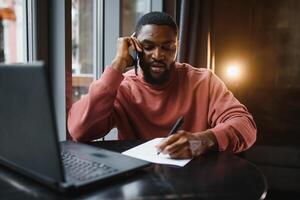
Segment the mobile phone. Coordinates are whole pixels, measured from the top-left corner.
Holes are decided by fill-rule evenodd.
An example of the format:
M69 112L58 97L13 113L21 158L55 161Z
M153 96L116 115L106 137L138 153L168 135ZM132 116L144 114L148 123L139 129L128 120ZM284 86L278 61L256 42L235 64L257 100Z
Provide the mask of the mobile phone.
M140 63L139 54L138 52L135 52L134 62L135 72L136 77L138 74L138 68L140 64L139 61Z
M134 54L134 58L133 56L134 60L134 70L136 77L138 74L137 75L138 72L138 68L140 64L140 60L139 53L135 48ZM136 37L136 33L134 31L133 36L134 37Z
M138 73L138 69L140 62L139 64L140 60L139 52L136 51L136 50L132 52L133 56L132 54L134 61L135 74L137 77ZM134 34L131 36L136 37L136 33L132 33Z
M135 75L138 75L139 58L139 53L136 51L131 49L130 48L129 53L133 59L133 64L135 71Z

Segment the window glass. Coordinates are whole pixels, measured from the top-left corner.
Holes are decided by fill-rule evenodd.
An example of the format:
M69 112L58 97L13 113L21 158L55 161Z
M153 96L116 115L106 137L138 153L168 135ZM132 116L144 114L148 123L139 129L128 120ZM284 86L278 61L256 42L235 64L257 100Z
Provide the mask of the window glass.
M93 56L93 39L93 0L72 0L72 92L72 98L73 102L74 102L80 99L82 95L87 93L89 85L93 81L94 77Z
M121 25L121 36L130 36L134 32L135 26L137 22L141 16L148 12L150 12L150 7L151 3L150 0L123 0L125 1L121 1L121 15L120 19Z
M79 100L82 96L88 92L88 88L92 81L101 74L105 64L101 63L110 63L115 54L115 49L111 47L117 43L117 37L122 36L131 35L134 31L136 23L141 16L151 10L151 0L132 0L112 1L96 0L72 0L72 101L73 103ZM106 136L106 139L116 139L116 131L112 131L112 136ZM111 17L104 17L108 15L112 13ZM105 44L109 41L109 46ZM103 19L105 23L101 24ZM104 6L105 10L101 7ZM107 33L104 35L100 34Z
M99 24L94 24L94 16L96 16L94 12L95 2L92 0L72 0L72 101L75 102L80 99L82 95L87 94L89 86L96 76L95 74L94 59L95 52L93 52L95 45L97 45L94 39L93 35L96 29ZM131 35L134 30L135 25L138 19L145 13L149 12L151 3L150 0L125 0L121 1L120 24L120 35ZM108 23L109 23L109 19L105 19Z
M26 33L26 23L25 19L26 19L24 11L26 4L25 6L26 1L22 0L1 0L0 3L0 62L10 63L21 62L25 62L27 53L26 49L26 39L25 41Z

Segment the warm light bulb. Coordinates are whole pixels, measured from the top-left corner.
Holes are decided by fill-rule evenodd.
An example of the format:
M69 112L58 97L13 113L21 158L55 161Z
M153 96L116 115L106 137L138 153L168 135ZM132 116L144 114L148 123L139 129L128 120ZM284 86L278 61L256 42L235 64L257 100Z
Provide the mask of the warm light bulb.
M239 70L236 66L233 66L229 67L227 72L230 77L235 77L239 74Z
M240 71L241 65L236 63L228 65L227 71L227 75L229 79L233 79L235 80L239 78L240 76Z

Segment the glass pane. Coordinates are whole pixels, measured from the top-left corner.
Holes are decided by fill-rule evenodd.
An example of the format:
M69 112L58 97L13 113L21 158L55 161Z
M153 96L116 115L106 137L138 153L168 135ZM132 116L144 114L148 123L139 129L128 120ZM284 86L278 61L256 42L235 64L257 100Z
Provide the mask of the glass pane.
M121 36L130 36L134 32L135 26L140 17L146 13L150 12L150 7L151 3L150 0L124 0L122 1L121 2L121 14L120 18L121 26Z
M72 0L72 84L73 102L74 102L80 99L82 95L87 93L89 85L93 80L94 75L93 58L93 22L93 0Z
M25 41L26 23L25 19L26 19L24 11L25 9L25 0L1 0L0 3L0 62L10 63L21 62L26 62L26 45Z

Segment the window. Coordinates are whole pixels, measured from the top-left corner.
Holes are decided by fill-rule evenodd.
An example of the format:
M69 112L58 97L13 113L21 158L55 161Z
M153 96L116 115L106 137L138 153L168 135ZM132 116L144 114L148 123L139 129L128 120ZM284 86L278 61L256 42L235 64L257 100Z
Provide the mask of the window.
M26 7L26 1L22 0L1 0L0 5L0 62L11 63L20 62L24 62L27 60L26 41L26 13L24 12Z
M105 67L110 64L114 57L116 52L117 37L121 36L130 35L134 32L135 25L138 20L143 14L153 10L162 11L162 1L158 0L105 0L72 0L72 94L72 99L73 103L79 100L82 96L88 92L88 88L92 81L99 78ZM117 139L117 133L114 128L104 139Z
M151 6L151 1L149 0L124 0L126 1L121 1L121 31L120 31L122 36L131 36L135 28L135 26L139 18L143 15L148 12L150 12Z
M72 98L74 102L80 99L83 94L87 93L88 88L94 78L93 51L93 44L94 46L93 37L93 6L94 0L72 0L72 81L73 93Z
M152 10L162 10L162 1L140 0L121 0L123 1L113 0L108 1L100 0L72 0L72 101L73 103L79 100L82 96L88 92L88 88L92 81L98 78L104 69L104 65L109 65L115 54L116 42L119 36L131 35L134 31L135 25L139 18L144 14Z

